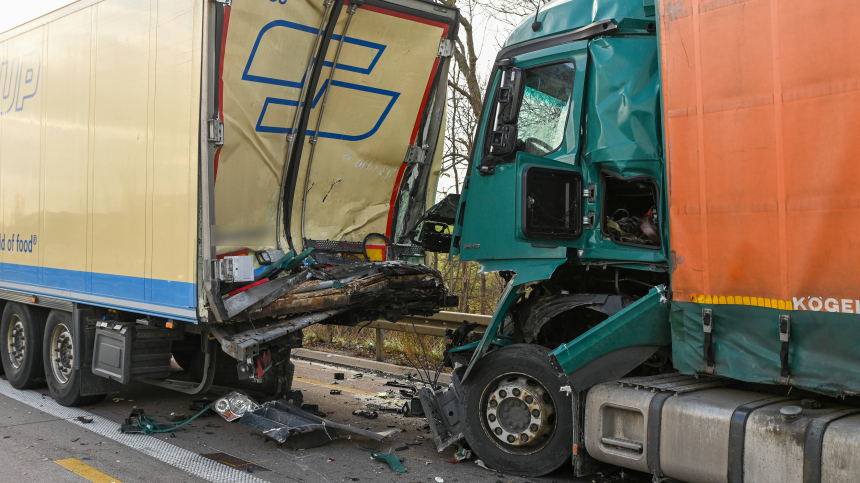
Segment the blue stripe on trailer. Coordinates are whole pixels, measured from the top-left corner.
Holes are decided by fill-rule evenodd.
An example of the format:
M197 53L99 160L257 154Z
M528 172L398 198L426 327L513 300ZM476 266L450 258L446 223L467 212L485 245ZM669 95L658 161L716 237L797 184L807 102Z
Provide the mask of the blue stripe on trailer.
M4 263L0 263L0 287L14 291L78 302L196 322L196 283L181 282L50 268Z

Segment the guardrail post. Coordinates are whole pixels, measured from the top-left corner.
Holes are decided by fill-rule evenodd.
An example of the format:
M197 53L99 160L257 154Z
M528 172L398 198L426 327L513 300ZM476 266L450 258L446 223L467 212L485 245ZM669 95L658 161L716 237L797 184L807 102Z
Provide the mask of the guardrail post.
M384 362L384 330L377 328L376 331L376 340L375 344L376 352L376 360L380 362Z

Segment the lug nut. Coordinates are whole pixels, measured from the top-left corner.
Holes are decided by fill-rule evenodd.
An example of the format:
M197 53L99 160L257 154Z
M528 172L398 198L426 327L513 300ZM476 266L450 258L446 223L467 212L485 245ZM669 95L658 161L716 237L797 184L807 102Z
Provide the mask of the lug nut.
M514 443L516 439L513 435L508 435L507 440L510 443Z
M537 418L540 417L541 412L537 409L533 409L531 413L533 417Z
M531 395L527 395L525 398L525 402L529 404L533 403L534 400L532 396Z
M497 427L494 431L496 435L501 435L503 431L502 430L502 429Z
M496 400L491 400L490 403L490 407L492 408L496 408L498 404Z
M518 388L514 388L512 391L512 392L515 397L519 397L521 393L521 392Z
M506 398L507 396L507 392L505 390L501 390L500 392L499 390L499 396L502 398Z
M530 439L529 438L527 434L524 433L520 435L520 440L525 443L526 442Z
M533 424L530 426L530 430L533 432L537 432L539 430L539 426L537 424Z
M489 416L488 414L488 420L491 422L495 422L497 418L496 417L494 414L490 414Z

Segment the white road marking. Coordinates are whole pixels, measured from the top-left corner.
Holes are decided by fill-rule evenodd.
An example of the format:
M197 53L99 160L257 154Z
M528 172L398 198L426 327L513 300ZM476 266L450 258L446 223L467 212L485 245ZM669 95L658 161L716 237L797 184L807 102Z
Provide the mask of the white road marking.
M120 424L78 408L69 408L59 405L51 398L34 391L14 389L6 380L0 380L0 394L4 395L46 413L74 424L99 435L122 444L190 474L214 482L264 483L264 480L155 438L142 434L128 434L117 431ZM92 423L86 424L75 419L82 416L93 419Z

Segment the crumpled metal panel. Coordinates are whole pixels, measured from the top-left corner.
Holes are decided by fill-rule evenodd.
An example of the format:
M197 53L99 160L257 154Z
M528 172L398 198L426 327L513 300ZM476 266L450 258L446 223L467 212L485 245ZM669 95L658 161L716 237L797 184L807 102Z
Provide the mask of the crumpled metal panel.
M293 405L281 400L266 402L261 408L245 414L239 422L256 431L281 443L289 441L298 448L311 448L321 446L340 436L341 432L346 432L380 441L390 435L385 433L377 433L326 420L304 411Z
M426 266L404 262L376 262L371 264L352 265L316 273L314 280L307 281L267 306L247 312L247 317L255 319L338 309L361 309L385 315L390 314L427 313L434 312L451 303L440 273Z

